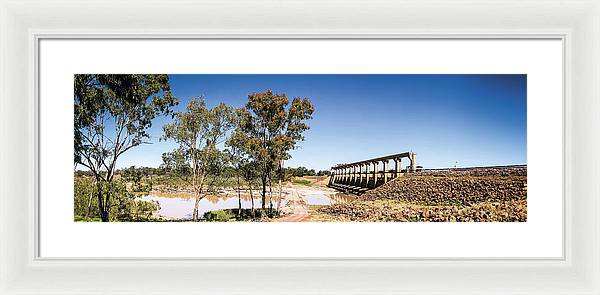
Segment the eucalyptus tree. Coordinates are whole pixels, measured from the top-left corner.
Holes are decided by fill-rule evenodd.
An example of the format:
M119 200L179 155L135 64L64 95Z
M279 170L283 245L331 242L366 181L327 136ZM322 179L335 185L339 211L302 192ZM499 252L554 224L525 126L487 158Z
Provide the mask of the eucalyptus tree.
M244 180L248 186L251 203L251 214L254 219L255 216L255 207L254 200L253 187L254 183L258 177L258 173L257 166L252 160L248 159L248 160L243 161L240 167L240 171L242 176Z
M168 75L160 75L142 74L138 75L124 74L76 74L74 78L74 155L75 168L78 163L90 170L94 177L97 188L97 198L100 217L102 221L108 221L111 204L111 189L116 167L117 160L126 152L135 147L149 142L150 136L147 131L155 117L171 113L170 109L178 103L177 99L171 94Z
M226 144L229 147L227 151L229 155L229 158L233 166L236 180L236 188L238 196L238 216L241 216L242 207L241 188L241 183L240 179L244 177L243 174L242 167L249 162L247 154L248 148L247 142L248 138L246 134L241 131L240 127L240 116L236 115L235 118L235 125L238 126L231 136L227 139ZM240 114L240 110L236 110L236 114Z
M125 181L132 182L134 186L134 188L139 188L141 183L141 181L144 176L143 172L141 169L137 168L134 166L130 166L129 168L123 169L119 172L121 172L121 176Z
M172 139L180 146L172 153L180 153L188 162L192 180L192 185L195 201L192 217L193 221L198 219L198 204L206 195L205 188L213 188L218 178L222 173L226 164L225 156L218 146L224 142L228 131L233 127L232 119L233 113L232 108L222 103L211 109L207 109L204 97L198 97L190 100L184 112L175 112L173 122L163 126L164 134L162 138L166 140Z
M270 90L260 93L253 93L248 96L248 101L245 107L246 111L241 113L243 117L241 129L248 137L247 144L251 155L258 165L262 187L262 208L265 209L266 199L266 189L267 183L272 183L272 174L281 162L290 158L289 152L296 147L297 142L304 140L303 132L310 128L305 122L313 117L314 107L308 98L294 97L290 105L287 95L280 93L274 93Z
M162 154L162 163L159 167L161 173L167 174L171 176L176 176L181 178L185 181L188 181L188 179L191 175L191 168L189 162L187 158L186 151L179 148L170 152L166 152Z

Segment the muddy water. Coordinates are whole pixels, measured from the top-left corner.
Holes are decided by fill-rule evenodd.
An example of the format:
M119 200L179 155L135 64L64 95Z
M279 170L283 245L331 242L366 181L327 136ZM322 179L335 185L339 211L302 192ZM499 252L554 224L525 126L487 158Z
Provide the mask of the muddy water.
M159 202L160 208L158 214L167 218L184 220L191 219L195 201L191 194L187 193L163 193L153 192L148 195L141 197L142 200ZM235 209L239 207L237 194L228 194L220 196L210 195L200 200L198 208L201 219L206 212L224 209ZM353 198L345 195L326 193L322 191L308 191L300 190L299 195L307 205L328 205L346 202ZM249 195L242 195L242 208L249 209L253 206ZM254 208L261 208L261 201L260 196L254 196ZM285 207L287 202L285 198L290 192L284 192L284 200L281 203L281 208ZM277 207L277 202L274 198L273 207ZM269 205L267 199L267 206Z
M346 195L334 194L315 193L317 194L307 194L302 196L305 201L307 205L330 205L338 203L344 203L349 201L354 198Z
M154 201L158 202L160 206L159 215L169 218L176 219L191 219L194 207L195 201L190 195L182 194L173 195L152 193L142 197L142 200L149 201ZM223 209L234 209L239 207L238 198L236 195L228 195L226 196L208 196L201 200L198 207L200 217L203 217L205 212L213 211ZM252 204L250 198L242 196L242 208L251 208ZM261 208L261 202L260 198L255 198L254 203L254 208Z

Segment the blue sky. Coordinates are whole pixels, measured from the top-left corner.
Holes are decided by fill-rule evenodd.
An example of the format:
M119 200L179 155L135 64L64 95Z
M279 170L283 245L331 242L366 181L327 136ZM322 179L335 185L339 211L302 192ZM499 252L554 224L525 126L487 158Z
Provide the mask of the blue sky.
M264 91L268 89L285 94L291 99L296 96L309 98L315 106L314 119L307 123L312 127L305 134L305 140L291 153L292 158L284 164L290 167L303 166L317 170L329 169L334 164L352 162L407 151L417 152L417 162L426 168L451 167L457 163L458 167L516 164L526 164L526 75L170 75L171 89L181 102L175 110L183 110L190 98L204 94L209 108L222 102L236 107L244 106L248 93ZM159 142L158 138L162 135L162 127L169 119L161 117L155 120L149 132L152 136L152 143L131 149L118 160L118 167L140 166L159 167L162 153L176 148L172 142Z

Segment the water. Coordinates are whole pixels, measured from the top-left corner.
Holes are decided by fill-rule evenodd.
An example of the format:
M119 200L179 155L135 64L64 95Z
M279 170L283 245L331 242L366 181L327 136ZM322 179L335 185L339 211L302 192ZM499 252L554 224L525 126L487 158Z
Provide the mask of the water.
M187 220L192 218L195 201L193 197L188 193L160 193L154 192L141 198L141 200L158 202L160 206L159 215L173 219ZM237 194L229 194L224 196L219 196L209 195L202 199L199 203L198 209L200 218L203 218L204 213L217 210L226 209L236 209L239 207ZM346 202L353 199L351 196L336 194L328 194L318 191L300 191L302 198L307 205L329 205ZM242 208L249 209L253 207L249 195L242 195ZM260 208L262 203L259 195L254 197L254 208ZM286 206L287 201L282 200L280 207ZM275 198L272 206L278 206ZM288 192L284 192L284 197L288 196ZM269 205L267 200L267 206Z
M345 203L355 198L347 195L337 194L331 194L317 193L315 194L307 194L303 196L303 198L307 205L330 205L338 203Z
M195 201L193 197L167 196L162 196L155 194L151 194L142 197L141 199L147 201L157 201L160 205L159 214L162 216L175 219L191 219L194 207ZM200 218L206 212L224 209L234 209L239 208L238 197L236 196L230 195L221 197L213 196L208 196L202 199L199 203L198 209ZM251 208L251 201L249 197L242 196L242 208ZM254 203L254 208L261 208L261 202L260 198L255 198Z
M309 195L304 195L303 198L305 201L307 205L331 205L333 202L333 200L327 196L323 194L313 194Z

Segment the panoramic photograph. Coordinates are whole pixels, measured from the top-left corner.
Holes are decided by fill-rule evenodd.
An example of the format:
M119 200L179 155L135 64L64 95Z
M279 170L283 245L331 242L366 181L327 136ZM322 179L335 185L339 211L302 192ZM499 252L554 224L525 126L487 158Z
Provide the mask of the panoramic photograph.
M527 222L527 75L519 74L78 74L74 77L74 222Z

